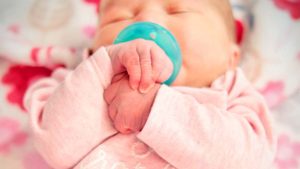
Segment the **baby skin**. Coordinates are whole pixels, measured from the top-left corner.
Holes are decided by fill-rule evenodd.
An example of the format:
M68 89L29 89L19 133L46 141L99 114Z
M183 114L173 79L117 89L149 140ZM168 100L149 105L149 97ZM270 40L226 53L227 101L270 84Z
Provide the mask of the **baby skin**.
M271 169L276 143L269 111L262 96L256 91L245 77L242 70L237 67L239 59L239 49L235 42L233 20L228 0L102 0L99 15L100 21L93 48L94 54L87 58L73 70L60 69L53 73L52 77L41 80L32 85L25 97L24 104L30 115L30 125L32 130L34 143L37 149L47 162L54 168L74 168L87 169L91 168L108 169L124 168L133 169L143 168L152 169ZM157 23L170 30L177 40L181 48L183 63L178 76L171 86L161 85L172 73L172 64L164 52L153 42L140 39L116 45L111 45L120 31L130 24L139 21L145 21Z
M116 129L123 134L128 134L141 131L146 122L157 92L161 83L167 80L172 73L173 67L172 63L168 58L162 49L153 42L141 39L137 39L120 45L115 45L107 47L108 54L111 58L113 67L114 76L110 85L106 90L104 97L109 106L108 110L109 112L109 116L113 122Z

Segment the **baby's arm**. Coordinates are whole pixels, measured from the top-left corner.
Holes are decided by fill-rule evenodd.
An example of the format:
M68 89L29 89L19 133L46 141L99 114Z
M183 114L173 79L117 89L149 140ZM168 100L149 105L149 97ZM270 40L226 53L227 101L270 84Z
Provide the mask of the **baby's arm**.
M51 78L41 80L36 83L30 88L25 97L25 106L29 113L30 117L30 122L34 143L37 149L48 163L55 168L70 168L78 162L96 146L109 137L115 134L116 130L112 126L106 111L107 106L103 98L103 90L108 86L113 75L111 61L105 49L106 48L102 48L92 56L81 63L75 70L67 72L59 71L55 72Z
M172 64L165 55L160 53L161 49L149 42L144 40L137 40L132 42L111 46L106 48L102 48L89 58L84 61L73 71L66 72L61 70L53 74L53 77L39 81L32 86L27 93L25 99L25 106L30 115L30 122L32 130L34 142L38 150L49 164L53 167L58 168L69 168L73 166L78 162L97 145L107 138L118 132L113 127L107 113L107 106L103 98L104 89L110 85L111 80L114 75L129 70L129 75L135 83L146 82L145 88L151 80L161 82L167 79L172 71ZM143 74L149 74L151 79L143 77ZM138 59L139 63L134 61ZM134 74L139 71L139 74Z
M178 169L218 169L222 168L231 169L268 169L272 163L275 143L274 134L269 115L269 111L265 105L263 98L253 89L240 70L226 74L226 76L214 82L211 89L203 89L181 88L176 89L163 86L159 90L147 121L142 131L138 134L138 138L154 149L156 153Z

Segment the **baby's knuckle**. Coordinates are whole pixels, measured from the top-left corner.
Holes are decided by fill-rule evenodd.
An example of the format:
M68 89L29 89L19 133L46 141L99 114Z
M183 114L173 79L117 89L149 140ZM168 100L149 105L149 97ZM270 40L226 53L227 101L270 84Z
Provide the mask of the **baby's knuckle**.
M155 46L156 44L154 41L142 39L140 38L141 39L136 39L135 41L135 45L141 47L145 48L148 47Z
M144 43L146 43L147 40L140 38L136 39L133 41L133 42L137 44Z
M141 65L151 65L151 58L149 57L143 57L139 60L141 61Z
M138 56L137 51L135 49L131 49L129 48L128 50L124 51L124 54L125 58L129 58L136 57Z
M139 67L134 68L136 69L130 69L132 70L128 71L129 77L130 80L134 80L139 79L142 75L141 76L141 71Z
M147 40L144 42L148 45L153 46L157 44L153 41L151 40Z
M140 59L137 57L132 57L128 59L127 62L128 65L132 65L135 66L140 65Z

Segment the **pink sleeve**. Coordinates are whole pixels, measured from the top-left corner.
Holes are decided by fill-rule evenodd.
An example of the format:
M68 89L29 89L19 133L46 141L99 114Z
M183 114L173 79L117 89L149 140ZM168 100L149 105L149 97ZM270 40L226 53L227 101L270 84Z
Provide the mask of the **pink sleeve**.
M44 79L39 81L32 86L27 93L24 101L27 109L30 114L30 123L32 130L34 143L37 149L52 167L62 169L72 167L94 148L103 141L116 133L106 113L100 113L107 110L107 106L103 98L103 91L110 83L112 75L112 68L110 59L105 49L102 48L92 56L84 61L73 71L60 70L54 73L52 78Z
M224 76L215 81L210 89L182 88L171 88L166 86L162 86L158 93L150 114L148 121L142 131L138 134L138 138L150 146L159 155L176 168L181 169L200 169L198 168L213 169L227 168L234 169L262 169L271 168L274 152L275 142L271 119L269 112L262 97L254 89L246 79L241 71L238 69L235 71L230 71Z

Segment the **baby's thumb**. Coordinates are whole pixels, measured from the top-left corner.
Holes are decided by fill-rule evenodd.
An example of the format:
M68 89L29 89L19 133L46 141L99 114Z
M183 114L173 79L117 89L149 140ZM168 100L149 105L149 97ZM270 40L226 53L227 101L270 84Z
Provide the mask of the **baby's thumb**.
M104 94L103 97L104 95L104 99L108 105L109 104L114 100L114 99L116 95L118 88L118 83L114 83L112 84L104 90Z

